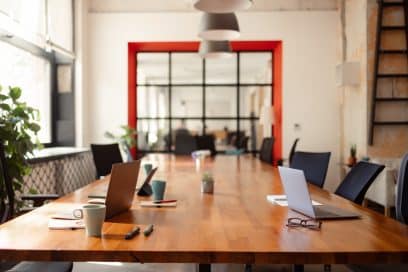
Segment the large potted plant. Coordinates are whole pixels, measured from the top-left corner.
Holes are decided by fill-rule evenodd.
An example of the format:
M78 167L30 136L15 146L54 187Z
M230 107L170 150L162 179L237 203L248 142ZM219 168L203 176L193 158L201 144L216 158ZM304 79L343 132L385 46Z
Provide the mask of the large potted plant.
M20 101L22 90L18 87L10 87L4 90L0 84L0 143L4 152L4 163L3 167L7 167L7 172L9 177L12 182L12 188L17 195L22 193L24 182L24 176L30 173L31 169L27 161L27 157L32 154L35 148L40 146L36 136L41 127L37 122L39 119L39 111L29 106L24 102ZM0 215L2 215L6 206L9 201L13 201L7 198L6 184L3 175L0 175ZM14 209L21 207L21 202L16 200Z

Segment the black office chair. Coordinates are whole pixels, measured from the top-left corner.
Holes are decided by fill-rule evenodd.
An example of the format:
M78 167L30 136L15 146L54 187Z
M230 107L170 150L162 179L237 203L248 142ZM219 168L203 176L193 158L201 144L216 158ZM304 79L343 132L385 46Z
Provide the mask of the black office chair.
M197 145L195 137L191 135L183 134L178 134L180 135L176 135L175 142L175 149L174 153L177 155L190 155L193 151L197 150Z
M273 152L274 138L272 137L267 137L263 139L260 151L260 160L267 163L272 164L273 164Z
M236 148L239 149L244 150L246 153L248 150L248 145L249 137L247 136L242 136L238 138L236 142Z
M298 169L303 170L307 181L321 188L323 187L325 180L328 168L331 153L329 152L318 153L312 152L306 152L296 151L293 156L292 161L290 168Z
M380 165L364 161L360 161L354 166L346 176L335 192L335 194L361 205L364 199L366 193L372 183L385 167L384 165Z
M8 169L5 154L4 146L2 141L0 141L0 173L4 182L4 187L7 197L7 201L3 200L0 204L0 225L15 216L14 206L15 204L15 195ZM16 264L14 263L4 263L0 263L2 267L7 267L7 272L68 272L72 271L73 266L73 262L21 262ZM59 197L56 195L26 195L21 198L24 200L33 200L35 204L39 204L48 200L52 200Z
M397 220L401 221L403 223L408 224L408 153L403 157L399 171L398 179L397 184L397 188L396 209L396 214Z
M119 146L116 142L115 144L91 144L91 149L97 173L97 178L110 174L113 163L122 163L123 161L120 151Z
M210 150L211 154L211 156L215 156L217 152L216 150L215 143L215 138L213 134L207 134L209 135L196 136L196 139L197 149L202 150Z
M293 157L298 143L299 139L300 138L296 138L293 144L292 143L292 147L291 147L288 160L289 160L289 166L292 163Z
M398 177L397 184L396 212L396 216L399 221L405 224L408 224L408 152L403 158L401 164ZM357 264L355 265L349 265L348 268L355 272L378 272L387 271L400 272L404 272L408 271L408 264L391 264L393 265L386 264L364 265Z

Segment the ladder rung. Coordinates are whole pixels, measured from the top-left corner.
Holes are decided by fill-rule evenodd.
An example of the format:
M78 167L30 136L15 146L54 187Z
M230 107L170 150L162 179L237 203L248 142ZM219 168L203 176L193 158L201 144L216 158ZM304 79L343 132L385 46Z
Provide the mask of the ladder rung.
M383 102L404 102L404 101L408 102L408 97L378 97L377 96L376 101Z
M384 54L407 54L408 52L408 50L402 49L386 49L382 50L379 50L379 53Z
M384 30L389 30L387 31L396 30L404 30L406 29L405 26L381 26L381 29Z
M400 74L377 74L377 77L383 78L387 78L400 77L398 78L404 77L408 77L408 74L406 73L402 73Z
M391 126L396 125L394 126L408 125L408 121L376 121L375 120L374 125L381 126L379 125L384 126Z
M404 5L404 2L382 2L383 7L399 7Z

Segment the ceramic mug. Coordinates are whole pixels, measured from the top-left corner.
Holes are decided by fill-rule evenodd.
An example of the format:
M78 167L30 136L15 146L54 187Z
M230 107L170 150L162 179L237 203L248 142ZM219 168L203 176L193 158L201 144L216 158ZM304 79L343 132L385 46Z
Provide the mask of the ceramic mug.
M80 209L75 209L73 212L74 217L80 219L84 218L84 222L87 236L101 237L102 233L102 227L105 219L106 211L106 206L101 204L88 204L90 205L85 205Z
M147 176L152 170L153 166L151 163L150 163L146 163L148 164L144 164L144 169Z
M161 180L153 180L151 184L152 189L153 193L153 200L157 201L159 200L163 200L164 198L164 194L166 186L166 182Z

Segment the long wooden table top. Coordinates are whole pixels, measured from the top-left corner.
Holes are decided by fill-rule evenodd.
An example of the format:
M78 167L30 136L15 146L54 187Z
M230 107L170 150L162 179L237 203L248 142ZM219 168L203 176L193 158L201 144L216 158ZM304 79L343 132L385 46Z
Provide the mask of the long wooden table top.
M310 186L313 199L361 213L362 219L331 221L324 221L321 231L315 231L302 228L290 229L286 226L288 217L300 216L299 214L284 207L272 204L265 199L268 194L281 194L283 191L277 169L249 156L232 157L218 156L205 166L212 169L215 181L215 191L213 195L200 193L200 177L191 158L168 155L152 155L148 158L160 167L154 178L166 179L167 183L166 199L178 199L178 206L174 208L141 208L138 203L142 198L136 197L132 209L115 217L103 225L103 238L86 237L84 230L51 230L47 228L48 218L54 213L72 209L87 201L88 194L106 188L107 181L97 181L58 200L8 222L0 226L0 259L16 260L95 261L162 262L224 263L363 263L389 263L408 262L408 227L396 221L362 207L315 187ZM135 224L143 227L154 223L155 229L151 236L147 237L140 235L131 240L124 240L124 235L133 228Z

